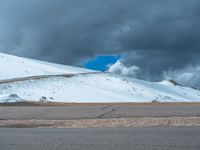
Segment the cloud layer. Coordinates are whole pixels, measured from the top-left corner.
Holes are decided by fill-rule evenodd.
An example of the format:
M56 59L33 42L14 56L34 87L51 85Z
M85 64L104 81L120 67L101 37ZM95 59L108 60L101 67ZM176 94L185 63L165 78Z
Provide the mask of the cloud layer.
M135 65L138 68L137 73L132 73L137 77L143 79L157 81L167 78L177 78L181 74L188 72L193 75L186 75L179 79L184 83L200 87L199 72L200 60L199 62L200 54L200 0L194 0L185 1L181 0L139 0L83 0L41 0L21 0L17 1L7 0L0 0L0 51L34 58L72 65L80 65L84 60L89 59L97 55L122 54L123 58L120 61L121 65L128 69Z

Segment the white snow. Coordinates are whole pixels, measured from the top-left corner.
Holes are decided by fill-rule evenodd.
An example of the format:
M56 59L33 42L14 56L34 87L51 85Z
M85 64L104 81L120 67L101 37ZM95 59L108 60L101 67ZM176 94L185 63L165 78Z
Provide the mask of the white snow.
M192 88L180 86L172 83L171 81L155 82L150 82L136 79L132 78L128 78L116 75L109 73L94 73L90 70L73 67L66 66L62 65L57 65L29 59L7 55L5 54L0 54L0 78L3 79L16 78L16 79L4 84L5 80L0 80L0 102L27 101L41 101L66 102L150 102L154 101L167 102L200 102L200 91ZM47 76L43 78L30 78L23 80L18 81L17 77L24 77L28 76L43 75L64 74L67 73L74 73L74 75L69 77L65 76Z
M72 77L51 77L43 79L22 81L4 84L0 84L0 97L0 101L4 97L9 97L9 95L14 94L23 99L30 101L39 101L42 97L46 97L47 101L66 102L150 102L156 100L162 102L176 102L183 101L187 102L192 101L199 101L200 97L200 91L191 88L178 86L168 85L157 83L148 82L135 79L127 78L114 75L106 73L100 73L98 74L88 74L76 75Z
M94 71L86 69L81 68L62 65L51 63L40 61L35 60L26 58L19 57L6 54L0 53L0 80L5 79L14 78L31 76L44 75L48 75L67 74L81 73L90 72L94 72Z

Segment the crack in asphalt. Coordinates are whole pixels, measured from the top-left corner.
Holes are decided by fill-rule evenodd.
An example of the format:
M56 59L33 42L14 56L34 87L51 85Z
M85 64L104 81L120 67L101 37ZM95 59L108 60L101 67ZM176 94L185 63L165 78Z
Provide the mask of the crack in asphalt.
M108 105L104 107L101 109L104 110L113 106L114 105Z
M106 112L98 116L97 118L104 118L106 114L107 115L112 113L117 110L114 108L112 108L112 110Z

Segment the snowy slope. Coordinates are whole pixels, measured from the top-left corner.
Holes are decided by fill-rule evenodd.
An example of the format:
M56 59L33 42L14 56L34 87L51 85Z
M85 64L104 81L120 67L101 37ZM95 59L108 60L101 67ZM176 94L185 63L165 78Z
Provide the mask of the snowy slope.
M0 102L36 101L43 101L66 102L150 102L154 101L167 102L200 102L200 91L195 89L179 85L172 81L154 82L148 82L132 78L128 78L107 73L102 73L100 72L94 73L90 70L67 66L48 63L14 56L4 54L0 54ZM73 75L62 75L69 73ZM56 75L58 76L51 76Z
M17 101L22 100L37 101L41 100L44 101L44 100L60 102L150 102L156 100L163 102L196 101L200 101L200 91L190 88L186 87L176 86L170 83L165 82L157 83L148 82L135 79L127 78L122 77L106 73L99 73L97 74L87 74L77 75L70 77L62 77L64 76L56 77L52 77L34 80L21 81L12 83L0 84L0 101L4 102L8 101L12 101L16 99Z
M68 66L51 63L25 58L0 53L0 80L2 79L6 79L13 78L30 76L43 75L52 75L59 74L78 73L93 72L92 70L84 69L81 68Z

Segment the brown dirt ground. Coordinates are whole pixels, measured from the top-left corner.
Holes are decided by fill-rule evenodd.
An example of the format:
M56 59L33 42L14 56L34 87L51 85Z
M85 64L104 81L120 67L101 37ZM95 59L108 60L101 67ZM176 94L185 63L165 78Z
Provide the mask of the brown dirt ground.
M152 127L159 126L176 127L181 126L200 127L200 117L154 117L148 118L150 117L147 117L143 118L122 118L102 119L90 119L70 120L36 120L32 119L28 120L0 120L0 127L25 128L79 128L108 127L147 127L151 126Z
M15 103L0 103L0 106L105 106L109 105L122 106L134 106L132 105L138 106L136 105L150 106L155 105L155 106L172 105L196 105L194 104L200 105L200 102L166 102L162 103L158 102L145 102L139 103L135 102L127 103L71 103L55 102L17 102Z

